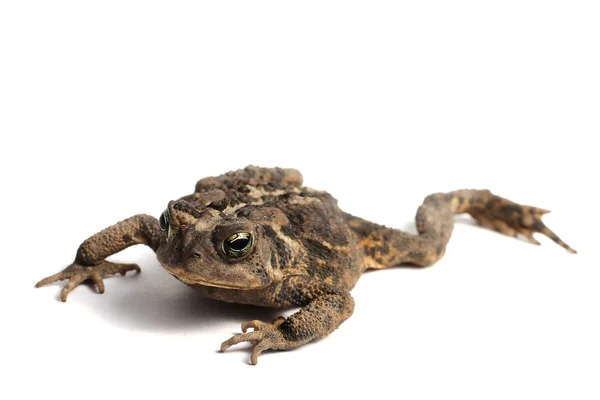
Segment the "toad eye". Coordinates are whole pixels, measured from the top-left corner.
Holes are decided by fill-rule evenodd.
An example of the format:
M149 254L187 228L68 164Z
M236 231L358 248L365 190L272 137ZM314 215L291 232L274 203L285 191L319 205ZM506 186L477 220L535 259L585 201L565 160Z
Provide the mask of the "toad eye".
M161 215L159 218L159 226L161 231L167 236L168 236L169 232L170 222L170 218L169 211L165 210Z
M246 254L251 249L253 242L253 237L251 233L247 232L237 232L225 239L223 243L223 251L228 255L232 257L240 257Z

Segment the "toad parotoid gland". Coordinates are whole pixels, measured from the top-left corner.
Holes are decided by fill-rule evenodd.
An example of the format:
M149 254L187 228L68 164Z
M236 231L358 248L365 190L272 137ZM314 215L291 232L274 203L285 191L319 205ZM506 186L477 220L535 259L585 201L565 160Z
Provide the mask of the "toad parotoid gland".
M570 252L576 252L542 223L543 209L520 205L495 195L487 190L464 190L433 194L425 198L416 215L418 235L409 234L370 222L343 212L329 193L303 187L301 174L295 169L249 167L216 177L205 178L197 182L194 193L171 202L158 220L151 216L140 214L113 225L85 240L79 247L74 262L62 271L39 282L37 287L61 280L68 280L61 293L63 302L72 290L84 281L92 281L100 293L104 292L103 278L107 275L141 269L136 265L107 262L105 258L135 244L145 244L154 250L161 265L173 276L208 297L228 302L252 304L276 308L301 308L288 318L281 317L271 323L254 320L242 324L242 332L221 343L221 351L241 342L254 344L251 359L253 365L263 350L288 350L328 335L353 314L354 302L350 292L363 272L369 269L380 269L406 264L423 267L432 265L442 257L453 230L453 215L467 212L484 226L510 236L521 235L538 245L532 234L542 233Z

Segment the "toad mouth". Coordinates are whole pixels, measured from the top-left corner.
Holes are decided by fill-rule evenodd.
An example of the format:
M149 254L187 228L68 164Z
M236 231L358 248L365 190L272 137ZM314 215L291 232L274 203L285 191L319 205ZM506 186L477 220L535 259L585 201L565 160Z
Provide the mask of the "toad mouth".
M262 288L265 286L263 285L256 285L256 284L237 285L229 283L222 282L208 281L204 280L197 275L189 272L182 268L174 267L165 267L168 273L183 283L193 286L194 285L206 286L211 287L227 289L246 290L250 290Z

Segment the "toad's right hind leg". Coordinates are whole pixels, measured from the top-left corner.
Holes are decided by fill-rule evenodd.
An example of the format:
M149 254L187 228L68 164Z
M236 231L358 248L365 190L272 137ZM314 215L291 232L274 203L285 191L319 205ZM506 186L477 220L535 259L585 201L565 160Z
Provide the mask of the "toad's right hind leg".
M348 223L356 234L365 254L365 267L379 269L406 263L421 266L428 266L433 264L443 256L454 226L454 215L464 213L469 214L484 226L510 236L522 235L532 243L540 244L533 236L534 233L542 233L571 253L576 252L563 241L543 223L541 218L547 211L539 208L521 205L493 194L488 190L459 190L447 193L438 193L427 196L417 212L416 219L418 235L413 235L379 225L348 215Z

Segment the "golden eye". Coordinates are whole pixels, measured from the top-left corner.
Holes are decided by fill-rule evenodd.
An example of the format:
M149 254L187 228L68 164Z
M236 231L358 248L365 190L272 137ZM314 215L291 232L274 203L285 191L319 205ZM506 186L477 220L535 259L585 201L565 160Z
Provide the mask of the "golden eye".
M228 255L232 257L240 257L244 255L251 249L253 242L253 237L251 233L247 232L237 232L227 238L223 243L223 251Z

